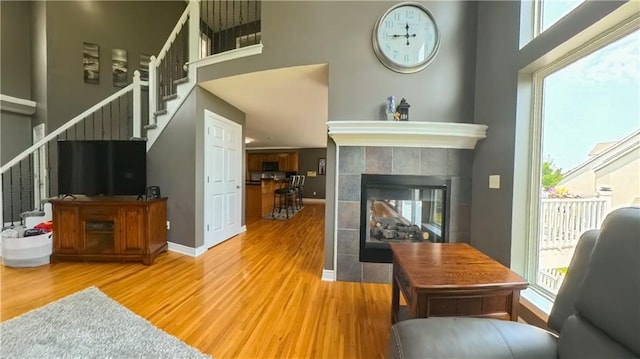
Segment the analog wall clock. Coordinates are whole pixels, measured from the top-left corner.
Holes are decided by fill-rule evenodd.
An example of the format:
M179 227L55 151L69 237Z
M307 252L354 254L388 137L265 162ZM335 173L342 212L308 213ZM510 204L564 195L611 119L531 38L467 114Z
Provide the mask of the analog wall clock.
M439 47L439 32L435 21L429 10L423 4L412 2L403 2L393 6L381 15L375 24L372 37L374 52L383 65L394 71L401 73L413 73L422 70L434 59Z

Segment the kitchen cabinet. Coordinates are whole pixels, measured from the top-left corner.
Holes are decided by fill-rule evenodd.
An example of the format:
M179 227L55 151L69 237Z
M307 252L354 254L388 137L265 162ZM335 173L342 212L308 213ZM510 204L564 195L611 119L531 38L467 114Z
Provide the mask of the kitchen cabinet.
M280 171L287 172L298 172L298 155L295 151L291 153L281 153L278 159Z
M273 152L271 153L247 153L247 178L249 178L249 172L262 171L262 162L278 162L280 172L298 172L298 152Z
M261 171L262 169L261 164L262 166L262 158L261 154L253 153L249 153L247 156L247 167L248 171Z

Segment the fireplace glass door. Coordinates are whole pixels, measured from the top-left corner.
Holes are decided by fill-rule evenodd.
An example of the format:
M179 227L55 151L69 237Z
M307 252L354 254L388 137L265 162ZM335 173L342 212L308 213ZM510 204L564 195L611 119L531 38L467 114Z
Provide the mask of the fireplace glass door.
M363 181L361 207L361 242L360 261L386 262L392 260L388 243L401 242L426 242L439 243L447 241L446 234L448 195L447 180L439 178L412 176L363 175Z

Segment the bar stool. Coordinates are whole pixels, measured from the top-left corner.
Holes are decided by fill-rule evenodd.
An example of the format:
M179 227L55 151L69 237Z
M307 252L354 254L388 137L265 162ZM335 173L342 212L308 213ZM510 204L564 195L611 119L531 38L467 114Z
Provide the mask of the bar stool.
M304 175L300 175L299 181L297 187L297 192L296 196L297 196L299 210L303 208L303 193L305 180L306 176Z
M296 190L299 180L298 176L293 174L290 178L289 187L288 200L292 210L292 213L294 213L298 210L297 205Z
M272 217L275 218L277 213L278 217L283 209L286 211L286 218L289 219L289 209L291 209L292 215L295 213L294 210L293 205L295 205L294 177L292 175L285 184L285 185L278 189L274 190L274 204L273 206Z

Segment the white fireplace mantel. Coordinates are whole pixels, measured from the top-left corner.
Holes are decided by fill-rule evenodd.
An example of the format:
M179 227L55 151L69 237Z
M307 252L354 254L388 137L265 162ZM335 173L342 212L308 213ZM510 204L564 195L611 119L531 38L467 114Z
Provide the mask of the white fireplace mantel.
M377 146L445 148L460 149L474 149L478 140L485 138L488 126L484 125L465 123L398 121L328 121L328 133L338 146Z

